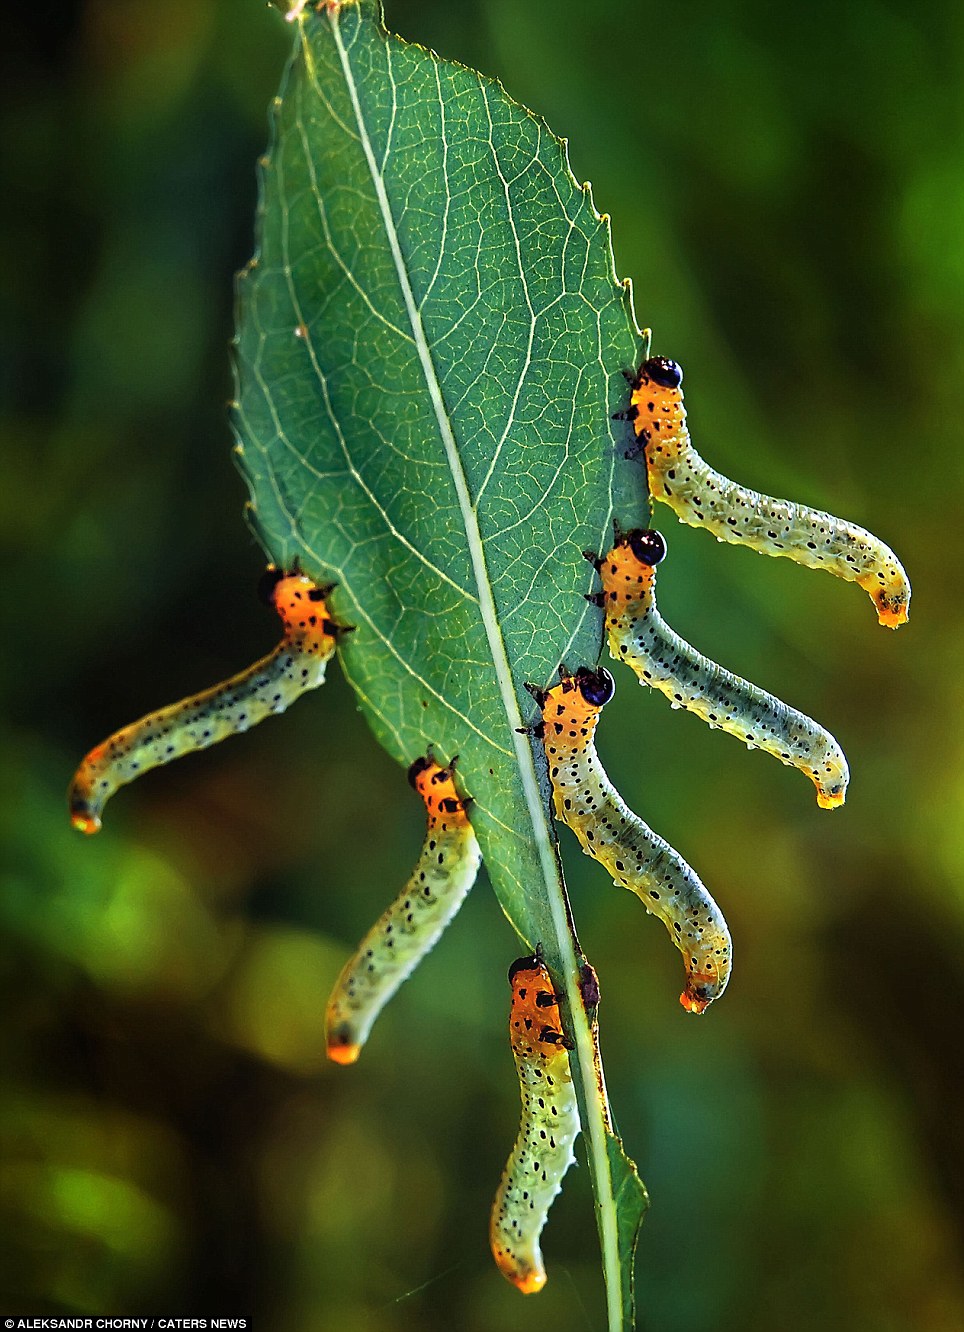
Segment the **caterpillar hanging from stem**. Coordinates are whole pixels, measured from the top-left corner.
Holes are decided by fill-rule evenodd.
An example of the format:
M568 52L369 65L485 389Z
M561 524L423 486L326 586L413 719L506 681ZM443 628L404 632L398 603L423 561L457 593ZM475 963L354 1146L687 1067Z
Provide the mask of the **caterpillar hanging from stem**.
M345 966L329 998L326 1011L327 1056L336 1063L354 1064L380 1012L426 954L430 951L461 906L477 876L482 854L467 815L467 801L460 799L453 781L454 762L443 768L430 756L416 760L409 769L409 780L425 803L427 818L425 841L414 872L399 896L373 926Z
M520 1130L495 1197L490 1217L490 1243L495 1262L504 1276L525 1294L538 1292L547 1281L539 1241L551 1205L574 1158L573 1145L580 1128L578 1109L572 1082L568 1050L572 1044L561 1028L558 999L539 950L535 955L518 959L508 970L512 994L510 1013L510 1041L520 1087L522 1107Z
M905 571L893 551L867 530L818 510L767 496L731 481L707 465L694 448L687 425L680 365L666 357L651 357L643 362L632 382L631 407L616 417L631 420L646 463L651 496L671 506L683 523L706 528L724 542L747 545L760 553L791 559L804 566L824 569L843 580L855 582L871 595L881 624L894 629L907 621L911 590Z
M666 555L666 543L660 532L650 529L618 534L613 549L603 558L584 552L600 573L604 591L588 598L604 609L610 656L629 665L641 683L660 690L674 705L693 712L712 727L718 727L806 774L815 784L819 806L832 809L843 804L850 775L846 759L836 740L813 720L700 654L668 625L658 611L655 598L656 567Z
M262 578L259 590L262 598L279 612L285 629L281 641L271 653L227 681L154 712L113 734L86 755L73 777L67 797L73 827L89 835L100 830L104 804L121 787L150 770L218 742L288 708L302 694L321 685L339 634L349 630L332 622L325 601L334 585L320 587L299 572L286 574L270 567Z
M607 869L614 881L637 895L651 913L660 917L684 960L687 981L679 1000L687 1011L700 1014L723 992L729 979L732 949L728 927L716 903L696 874L680 855L630 810L611 783L596 753L594 739L601 710L614 696L615 684L609 670L580 667L574 675L560 668L560 683L547 691L528 685L542 712L541 729L557 817L575 833L585 851Z

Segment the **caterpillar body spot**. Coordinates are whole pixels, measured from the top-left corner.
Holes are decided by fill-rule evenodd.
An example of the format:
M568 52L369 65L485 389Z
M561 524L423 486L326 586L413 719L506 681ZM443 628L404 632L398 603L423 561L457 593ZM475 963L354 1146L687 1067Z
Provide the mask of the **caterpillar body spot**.
M687 980L679 1001L687 1011L700 1014L723 992L729 979L732 949L728 926L715 902L695 872L669 844L651 830L625 803L612 785L596 754L594 738L601 709L613 697L615 685L608 670L581 668L574 675L564 674L559 684L539 695L544 731L543 738L557 817L576 834L585 852L604 866L616 883L636 894L651 913L660 918L683 957Z
M570 1043L561 1030L557 999L547 969L538 954L517 960L508 971L512 994L510 1013L510 1040L519 1082L522 1107L520 1130L495 1197L490 1218L490 1245L498 1268L523 1294L538 1292L547 1279L539 1242L551 1205L574 1158L573 1145L580 1128L576 1099L571 1078L568 1050Z
M629 665L641 683L659 690L674 704L694 713L711 726L720 728L806 774L815 783L818 804L825 809L843 804L849 779L848 761L834 738L809 717L701 655L662 619L655 601L656 566L666 554L666 543L658 531L636 531L619 536L613 549L599 562L610 656Z
M336 1063L354 1064L380 1012L435 943L456 914L478 875L481 854L463 802L456 792L451 766L445 769L428 756L413 763L408 778L425 803L428 820L425 839L418 863L401 893L370 930L344 968L329 998L326 1011L327 1056Z
M104 805L117 789L149 771L195 750L204 749L287 708L305 692L321 685L340 630L331 620L324 600L331 588L321 588L300 573L285 574L270 568L261 580L259 591L281 616L285 628L282 640L270 654L225 682L163 708L114 733L88 753L74 775L67 795L73 827L91 835L100 829Z
M739 485L709 467L693 447L688 429L682 390L682 370L676 363L664 357L652 357L641 364L633 385L630 410L636 435L643 445L652 496L671 506L683 523L706 528L723 541L746 545L763 554L788 558L811 568L820 568L864 588L876 606L880 623L894 629L908 620L911 589L905 572L893 551L867 530L821 511L768 496Z

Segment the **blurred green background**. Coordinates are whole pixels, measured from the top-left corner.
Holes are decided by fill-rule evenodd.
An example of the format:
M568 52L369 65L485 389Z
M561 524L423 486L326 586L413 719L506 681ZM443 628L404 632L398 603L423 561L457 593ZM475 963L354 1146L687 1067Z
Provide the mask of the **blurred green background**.
M487 1253L487 1210L519 1118L506 1032L506 968L516 942L483 881L435 953L387 1011L356 1069L327 1067L322 1052L323 1001L344 957L407 875L422 839L419 802L367 732L339 675L296 713L135 785L110 807L105 833L86 843L68 829L63 790L81 753L117 726L234 671L274 644L277 627L252 594L263 559L244 526L226 419L233 273L251 253L256 161L291 31L257 0L64 0L10 8L4 45L2 307L3 764L0 1313L247 1316L271 1332L601 1329L604 1317L587 1169L574 1171L544 1234L550 1285L526 1302L495 1273ZM697 1022L678 1007L679 962L661 932L563 838L579 932L602 980L606 1073L620 1129L654 1197L639 1245L641 1330L947 1332L964 1327L964 1153L958 1004L964 981L961 422L964 417L964 11L957 3L643 3L572 0L388 0L390 27L495 76L569 139L573 169L612 216L618 271L634 278L638 318L686 369L690 416L705 455L737 479L850 516L896 546L916 587L910 627L887 633L859 590L716 543L659 512L672 552L660 576L662 611L698 647L823 721L846 747L854 777L844 812L818 812L808 782L620 679L602 755L626 798L697 866L728 914L737 966L726 1000Z

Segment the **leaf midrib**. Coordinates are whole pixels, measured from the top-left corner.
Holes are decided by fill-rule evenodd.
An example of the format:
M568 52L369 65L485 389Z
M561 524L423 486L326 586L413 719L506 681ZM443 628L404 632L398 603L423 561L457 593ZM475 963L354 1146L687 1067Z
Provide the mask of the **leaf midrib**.
M537 777L531 744L522 729L523 721L495 605L479 525L432 356L412 290L383 176L376 160L341 31L339 8L328 11L335 43L387 237L422 370L457 495L478 594L480 612L513 742L526 804L535 837L559 958L564 963L563 978L567 989L580 1075L587 1107L594 1104L599 1094L594 1042L578 990L578 969L565 902L557 881L557 863ZM623 1326L616 1220L616 1200L612 1192L605 1129L601 1113L588 1116L589 1124L583 1126L588 1138L598 1187L605 1186L608 1198L597 1198L598 1212L602 1219L602 1245L611 1326ZM312 68L302 16L298 17L307 67Z

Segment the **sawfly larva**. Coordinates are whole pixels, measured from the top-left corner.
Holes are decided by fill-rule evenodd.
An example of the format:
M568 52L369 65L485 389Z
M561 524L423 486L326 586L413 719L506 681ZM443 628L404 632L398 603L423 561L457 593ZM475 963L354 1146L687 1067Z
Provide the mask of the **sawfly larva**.
M270 654L225 682L152 713L113 734L87 754L75 774L67 794L73 827L90 835L100 830L103 807L116 790L147 772L195 750L204 749L273 715L285 711L295 700L324 681L327 663L334 651L338 633L345 631L331 621L324 601L332 587L320 588L304 575L269 569L261 580L261 596L278 611L284 625L283 639Z
M602 560L586 553L600 573L604 591L590 598L604 609L610 656L629 665L641 683L660 690L674 706L688 709L712 727L720 728L806 774L815 784L819 806L835 809L844 802L849 776L847 761L835 739L816 722L699 653L663 620L655 600L656 567L666 555L666 542L659 532L649 529L619 535L613 548Z
M409 780L425 802L427 827L421 855L405 888L367 934L342 971L328 1001L326 1012L327 1055L334 1063L355 1063L378 1015L422 959L429 953L461 906L477 876L482 854L466 813L466 802L460 799L453 783L453 765L443 769L432 757L419 758L409 769Z
M542 711L542 733L557 816L576 834L585 851L603 865L616 883L636 894L651 913L660 917L683 957L687 980L679 1001L687 1011L700 1014L723 992L729 978L732 948L729 931L719 908L694 871L670 845L657 835L627 806L610 781L596 754L594 737L602 707L612 698L616 687L608 670L581 668L573 675L560 669L561 683L546 691L529 686Z
M490 1243L495 1261L503 1275L525 1294L537 1292L545 1285L546 1277L539 1241L551 1205L574 1158L573 1145L581 1126L571 1076L568 1051L571 1043L562 1031L557 1000L547 969L538 953L515 961L509 971L512 996L510 1015L510 1041L519 1081L522 1106L520 1130L495 1197L490 1218Z
M875 604L881 624L895 628L907 621L911 590L907 576L895 554L875 536L863 528L807 506L770 497L733 482L708 466L693 447L686 421L680 365L666 357L651 357L642 363L632 384L631 407L623 416L630 418L645 456L651 496L671 506L683 523L706 528L723 541L748 546L761 553L788 558L808 567L820 568L864 588Z

